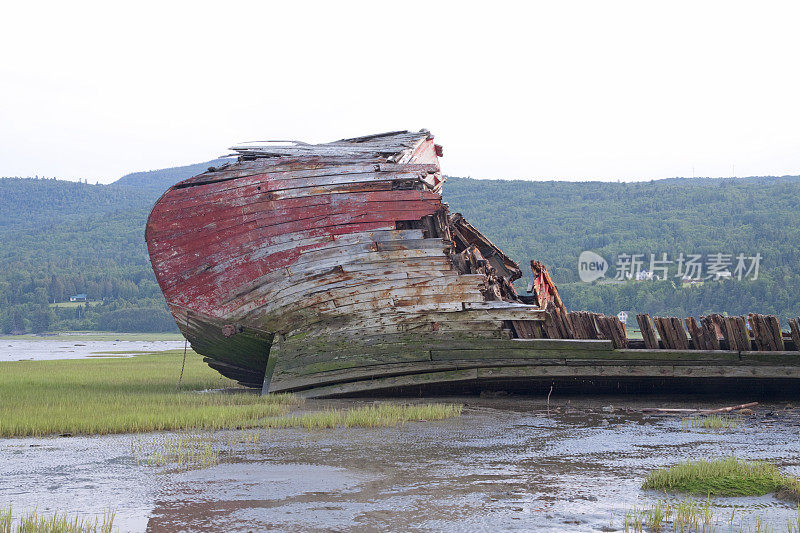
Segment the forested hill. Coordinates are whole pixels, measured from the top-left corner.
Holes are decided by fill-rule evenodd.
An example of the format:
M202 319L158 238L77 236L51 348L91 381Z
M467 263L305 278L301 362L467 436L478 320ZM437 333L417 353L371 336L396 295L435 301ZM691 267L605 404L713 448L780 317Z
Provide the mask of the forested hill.
M145 171L128 174L122 177L113 184L118 186L135 187L152 189L156 189L162 192L177 182L194 176L205 171L210 167L215 167L229 161L229 159L222 158L202 163L157 170Z
M40 230L49 230L62 223L95 216L101 217L106 214L116 212L128 206L144 206L151 202L153 194L138 188L120 187L113 187L52 179L36 179L0 178L0 235L5 235L14 230L27 228L33 232Z
M144 188L88 184L50 179L1 178L0 183L0 333L43 331L54 329L98 329L128 331L167 331L175 328L150 268L143 237L143 230L147 214L161 192ZM64 304L70 297L86 293L90 302L89 307Z
M461 212L525 269L531 258L546 263L568 307L614 314L621 310L685 316L715 312L737 314L752 312L774 313L784 317L800 316L800 176L723 179L670 179L636 183L570 182L534 182L449 178L444 195L452 210ZM761 254L758 279L734 279L682 285L677 262L681 255L701 255L704 268L714 254L732 255L729 270L733 273L739 253L749 258ZM670 260L667 280L611 283L619 254L642 254L643 268L650 269L650 254ZM591 284L578 281L578 257L583 250L596 252L612 265L606 277ZM705 267L700 276L709 275Z
M445 187L445 200L524 267L532 257L547 264L569 308L615 313L621 310L680 315L700 315L711 311L737 313L750 311L774 313L784 317L800 315L800 247L799 178L674 179L637 183L587 183L480 180L450 177ZM173 183L221 163L217 160L201 164L129 175L108 186L46 179L0 178L0 333L62 329L97 329L155 331L175 329L149 265L143 235L147 214L159 195ZM668 281L603 283L614 276L614 265L620 253L649 255L666 253L673 260L679 254L762 254L758 280L706 281L683 287L673 265ZM590 284L578 281L577 256L585 249L601 254L612 266L605 278ZM58 305L70 297L84 292L92 303L87 307Z

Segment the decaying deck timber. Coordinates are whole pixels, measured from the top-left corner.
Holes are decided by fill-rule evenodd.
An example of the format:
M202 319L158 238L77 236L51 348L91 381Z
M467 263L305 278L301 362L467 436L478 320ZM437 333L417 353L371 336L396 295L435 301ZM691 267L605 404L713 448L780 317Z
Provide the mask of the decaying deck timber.
M451 213L440 197L444 180L438 162L442 149L425 130L418 132L394 132L315 145L300 143L264 143L232 148L239 155L226 164L176 184L159 199L147 221L146 238L153 268L179 328L213 369L244 384L267 392L298 391L307 395L331 395L454 382L486 382L554 377L631 376L756 376L763 372L778 377L800 378L797 349L799 335L796 321L785 340L775 317L703 317L699 324L693 319L638 317L644 341L628 340L625 328L616 317L567 311L545 266L532 260L528 294L518 294L512 283L523 276L522 269L458 213Z

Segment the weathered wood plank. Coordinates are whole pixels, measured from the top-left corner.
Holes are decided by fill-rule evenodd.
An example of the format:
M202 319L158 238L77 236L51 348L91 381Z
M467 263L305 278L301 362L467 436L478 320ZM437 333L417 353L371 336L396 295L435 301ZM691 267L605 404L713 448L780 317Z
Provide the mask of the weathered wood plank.
M684 326L680 319L676 317L671 317L671 323L677 344L677 349L689 350L689 345L688 340Z
M384 383L390 383L394 386L401 382L411 384L446 382L455 376L472 378L472 374L453 374L449 371L473 363L479 379L571 376L589 378L612 377L626 378L637 377L732 377L795 378L800 376L800 365L787 365L756 366L748 365L710 366L704 361L698 364L687 361L668 362L656 360L643 364L639 361L613 360L583 364L577 361L568 361L566 366L561 359L547 360L547 364L531 364L525 360L497 360L491 361L476 361L468 360L436 361L414 365L388 365L377 368L359 370L356 379L378 379L376 390L387 388ZM304 392L303 395L326 395L332 390L344 391L371 390L365 381L353 387L348 385L336 389L320 388ZM312 386L316 383L309 377L287 378L281 385L283 390ZM346 373L334 371L319 377L325 383L349 379ZM380 381L381 376L412 373L417 371L416 378L404 375L402 380Z
M745 317L735 317L735 322L737 326L737 334L738 348L741 350L750 350L752 346L750 334L747 328Z
M251 263L236 271L224 273L207 272L194 277L191 285L183 285L180 290L173 287L166 288L164 292L169 301L184 305L193 302L198 305L204 304L210 307L216 307L241 291L241 287L251 279L261 277L279 269L288 267L298 259L299 253L294 249L284 254L275 254L266 259ZM416 259L441 256L442 251L435 249L421 249L386 251L356 253L347 259L352 262L393 261L401 261L407 259ZM337 264L337 260L332 260L316 263L321 268L334 268Z
M346 383L298 391L297 394L302 397L311 398L350 394L367 391L375 391L407 386L437 383L445 383L476 380L478 376L478 369L465 369L463 370L455 370L398 376Z
M158 205L159 213L169 214L184 209L189 209L210 204L220 199L242 197L276 199L281 197L280 192L298 189L313 189L317 187L370 184L377 182L391 182L396 180L419 181L421 171L401 172L381 172L369 168L362 167L353 169L363 172L338 172L332 169L312 170L293 172L256 174L233 182L209 184L195 187L173 189Z
M658 349L659 347L658 340L649 315L647 314L637 314L636 318L640 328L646 349Z
M703 336L706 349L718 350L722 348L719 340L719 336L713 315L709 316L705 316L701 317L701 331Z
M800 359L795 351L742 351L740 354L741 360L748 363L755 363L757 362L771 364L800 364Z
M734 317L727 316L723 318L724 329L723 327L724 338L729 349L734 350L748 350L749 347L739 345L738 338L736 331L735 321Z
M256 307L269 306L272 301L276 307L280 307L282 298L291 298L296 286L305 286L313 291L317 288L322 291L326 287L333 289L341 287L373 283L389 279L398 279L403 276L410 279L424 277L436 277L457 275L447 263L446 258L433 256L413 259L406 259L398 263L383 261L372 263L353 263L319 269L310 264L303 268L294 268L270 273L255 279L249 283L242 285L241 290L223 302L222 307L229 313L243 314Z
M654 317L653 320L655 327L657 330L662 343L665 349L674 349L674 347L670 337L668 337L667 331L665 328L665 324L662 317Z
M290 264L278 263L266 274L289 267L293 271L310 264L314 269L339 266L349 260L357 260L365 254L376 252L409 252L403 255L413 255L423 257L442 255L449 245L440 239L410 239L401 244L390 242L383 243L379 242L346 244L329 239L324 239L309 245L300 245L293 248L286 246L279 250L260 248L251 249L246 255L233 255L226 257L200 257L184 265L182 272L172 274L172 282L164 286L168 290L177 285L184 284L190 281L195 282L201 276L217 276L251 267L260 262L274 264L273 258L289 258ZM411 250L425 250L426 252L411 252ZM172 270L165 267L165 272Z
M372 224L385 224L375 229L393 229L394 225L387 225L399 221L418 220L425 216L432 215L440 206L434 203L421 203L408 209L391 204L370 212L362 211L358 209L348 210L346 206L340 206L304 212L295 217L277 217L269 219L243 219L238 224L220 227L212 220L208 225L174 239L156 241L148 248L156 261L171 257L178 257L198 251L205 253L209 246L213 252L219 251L220 245L233 246L248 242L258 243L262 239L293 232L323 232L327 227L335 228L346 226ZM364 231L355 226L351 232Z
M694 317L686 317L684 321L691 337L693 344L694 349L707 349L705 340L702 329L698 325Z
M800 351L800 326L797 318L793 318L789 320L790 329L795 351Z
M765 318L766 324L771 334L772 338L772 344L775 348L776 351L784 351L785 347L783 341L782 334L778 317L774 315L770 315Z
M566 350L574 351L577 350L611 350L613 347L611 341L607 340L567 339L515 339L503 345L511 347L511 346L522 345L529 349L543 349Z
M225 227L256 218L263 220L278 218L294 218L303 213L299 210L316 211L322 209L331 210L343 205L369 209L379 204L391 204L408 208L421 203L441 203L438 194L425 191L411 190L380 190L352 193L346 196L317 195L294 198L275 198L274 194L258 194L252 197L244 196L224 196L210 203L192 207L182 206L166 213L158 213L161 217L158 225L150 228L149 238L170 239L187 233L188 228L204 226L213 221L221 229Z
M578 377L591 378L610 377L629 378L634 377L737 378L741 377L778 378L800 378L800 367L794 366L771 367L723 366L651 365L607 365L599 367L590 365L578 366L540 365L542 366L526 366L486 368L478 368L478 378L484 380L503 378L566 377Z

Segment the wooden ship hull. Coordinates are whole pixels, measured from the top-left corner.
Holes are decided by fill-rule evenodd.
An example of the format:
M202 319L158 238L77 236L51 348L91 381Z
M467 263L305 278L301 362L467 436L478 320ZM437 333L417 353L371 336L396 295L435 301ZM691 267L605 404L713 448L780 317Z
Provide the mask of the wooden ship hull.
M598 379L741 376L742 368L760 367L773 377L798 379L800 371L786 362L786 346L782 344L773 359L747 360L752 347L728 342L723 330L718 344L700 345L693 337L684 345L660 330L662 341L629 341L617 318L587 313L567 313L544 266L533 260L527 295L518 294L511 283L523 276L520 267L457 213L450 213L440 194L444 181L438 160L443 152L427 131L395 132L316 145L300 143L267 143L233 148L239 158L172 186L156 203L147 222L146 239L154 272L180 330L211 367L245 385L267 392L296 392L312 397L443 387L448 384L484 384L559 379ZM711 369L707 361L720 361Z

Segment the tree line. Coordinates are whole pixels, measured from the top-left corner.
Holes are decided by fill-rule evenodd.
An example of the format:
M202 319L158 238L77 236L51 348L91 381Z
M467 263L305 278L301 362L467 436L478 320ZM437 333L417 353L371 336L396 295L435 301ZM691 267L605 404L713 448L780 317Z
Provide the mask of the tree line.
M796 208L800 193L800 176L724 179L671 179L630 183L486 180L450 177L443 190L451 211L459 211L523 267L533 258L546 264L568 308L613 314L621 310L650 313L654 315L697 316L714 312L734 314L753 312L776 314L783 319L800 315L800 211ZM615 265L622 254L641 254L649 264L650 256L676 258L681 254L724 254L762 255L758 279L706 281L686 286L682 283L673 264L666 279L640 282L609 283L615 276ZM585 250L594 251L610 264L605 277L589 284L579 281L578 256ZM524 279L517 287L524 291Z
M147 215L159 191L112 185L94 185L59 180L1 178L0 183L0 334L60 330L170 331L176 329L150 267L143 235ZM79 294L85 294L90 303L76 307L58 307L51 304L64 302Z
M664 315L693 316L714 312L736 314L755 312L775 314L783 318L800 315L800 214L796 206L800 191L800 177L764 177L729 179L673 179L632 183L484 180L450 177L443 191L452 212L459 212L524 268L532 258L547 264L567 306L573 310L588 310L610 314L622 310ZM149 211L162 191L179 179L196 172L203 164L133 176L122 184L94 185L50 179L0 178L0 333L33 332L66 329L165 331L176 329L151 270L144 240L144 228ZM609 283L615 274L615 264L622 254L669 254L733 254L762 255L758 279L708 281L685 286L671 269L667 280ZM591 283L579 281L577 258L584 249L596 252L611 264L605 277ZM75 307L54 307L50 304L84 293L91 303ZM524 292L525 279L517 287Z

